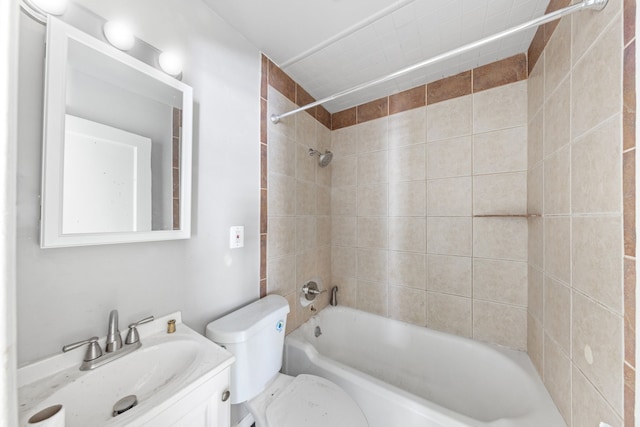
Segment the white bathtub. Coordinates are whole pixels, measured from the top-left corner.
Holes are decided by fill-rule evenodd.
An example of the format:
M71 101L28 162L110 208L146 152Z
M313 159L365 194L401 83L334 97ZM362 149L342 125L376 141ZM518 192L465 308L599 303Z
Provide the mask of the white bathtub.
M329 307L286 337L283 371L291 375L310 373L326 378L340 385L357 401L368 418L370 427L455 427L459 426L526 427L564 427L565 423L544 387L527 355L521 352L485 344L344 307ZM323 334L316 338L314 333L317 325Z

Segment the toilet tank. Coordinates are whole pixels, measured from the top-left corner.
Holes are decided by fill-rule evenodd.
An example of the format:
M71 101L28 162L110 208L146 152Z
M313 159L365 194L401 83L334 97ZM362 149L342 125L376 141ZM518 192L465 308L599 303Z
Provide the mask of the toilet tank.
M281 370L286 324L286 317L289 310L289 305L285 298L278 295L270 295L241 308L208 324L206 331L206 336L216 343L224 347L236 356L236 361L231 367L231 403L236 404L249 400L258 395L277 374Z

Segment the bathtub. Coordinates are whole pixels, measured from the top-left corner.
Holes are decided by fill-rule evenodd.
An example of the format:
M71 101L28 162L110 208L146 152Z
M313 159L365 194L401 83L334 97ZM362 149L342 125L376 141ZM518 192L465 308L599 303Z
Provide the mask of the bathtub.
M368 419L370 427L458 427L480 426L503 427L562 427L566 426L526 353L490 345L412 325L345 307L328 307L288 335L285 341L283 372L292 375L310 373L329 379L342 387L358 402Z

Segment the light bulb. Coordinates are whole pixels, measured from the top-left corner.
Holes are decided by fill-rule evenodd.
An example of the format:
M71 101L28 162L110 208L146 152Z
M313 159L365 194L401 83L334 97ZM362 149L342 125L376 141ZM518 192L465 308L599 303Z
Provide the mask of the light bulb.
M68 2L67 0L29 0L28 2L40 10L48 14L57 15L62 15L66 10Z
M103 29L106 38L112 45L121 50L128 50L132 48L135 42L135 38L129 25L121 21L109 21L104 24Z
M168 74L173 76L177 76L181 74L182 70L182 61L179 55L174 52L167 51L160 54L159 57L159 63L162 70Z

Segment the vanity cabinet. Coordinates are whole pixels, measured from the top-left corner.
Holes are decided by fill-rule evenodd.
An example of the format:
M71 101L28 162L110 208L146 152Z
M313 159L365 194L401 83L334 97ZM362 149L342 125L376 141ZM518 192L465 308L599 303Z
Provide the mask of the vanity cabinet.
M198 387L190 393L142 425L146 427L230 427L230 401L228 394L230 379L230 369L227 368Z

